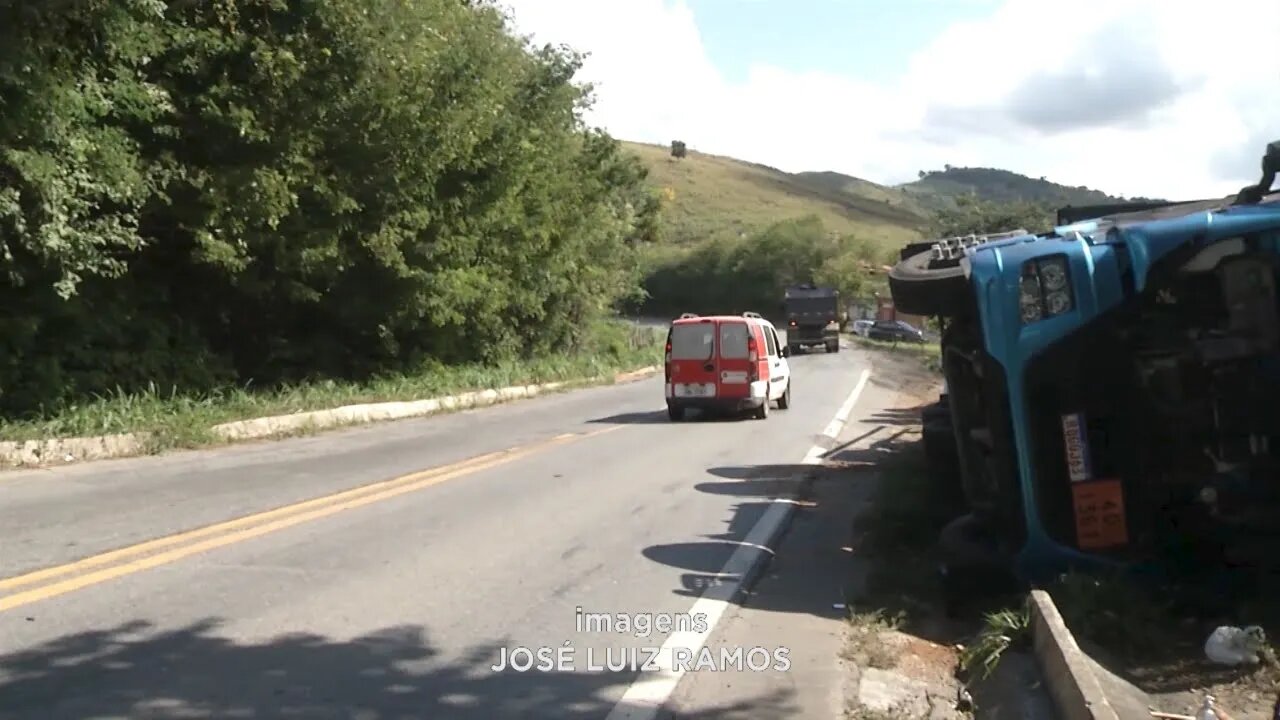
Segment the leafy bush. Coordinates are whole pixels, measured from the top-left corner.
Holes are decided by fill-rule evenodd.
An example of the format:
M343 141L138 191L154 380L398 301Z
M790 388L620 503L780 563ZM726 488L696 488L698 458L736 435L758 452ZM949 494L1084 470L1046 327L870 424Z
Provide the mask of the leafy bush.
M164 3L157 0L75 0L55 3L6 3L0 11L0 358L0 414L32 415L99 393L132 392L155 386L202 392L230 383L274 384L319 378L362 379L422 366L423 362L493 362L576 345L595 319L640 292L635 246L656 234L658 202L643 186L644 170L608 136L581 125L588 92L571 81L580 59L564 49L531 47L510 32L506 19L486 1L451 0L391 3L374 0L218 0Z
M739 313L748 309L770 315L781 310L785 287L805 281L836 288L846 300L856 298L869 288L868 268L877 262L876 247L852 237L838 237L827 231L820 219L810 216L778 222L760 232L740 238L722 237L713 239L690 249L667 249L651 254L645 287L648 297L643 308L645 312L664 313L694 312L703 313Z
M1000 202L985 200L969 195L957 196L955 207L937 210L932 229L936 237L949 237L972 234L995 233L1021 228L1033 233L1047 231L1054 226L1055 212L1052 204L1043 202Z

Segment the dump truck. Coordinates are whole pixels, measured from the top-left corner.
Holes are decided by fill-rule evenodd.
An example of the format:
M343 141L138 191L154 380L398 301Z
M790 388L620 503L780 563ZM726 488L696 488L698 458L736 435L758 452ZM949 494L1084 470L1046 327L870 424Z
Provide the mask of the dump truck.
M793 354L798 348L822 344L828 353L839 352L840 310L839 292L832 288L820 287L810 283L791 286L784 291L784 311L786 318L787 346Z
M1200 567L1257 568L1280 555L1280 260L1280 192L1271 189L1280 170L1280 141L1266 148L1261 181L1231 196L1200 201L1062 209L1063 225L942 239L907 247L888 278L897 309L940 318L946 394L924 412L925 443L946 444L929 455L957 458L955 472L934 471L957 482L957 518L939 534L944 569L1011 570L1014 578L1033 583L1070 570L1138 569L1164 574L1195 557Z

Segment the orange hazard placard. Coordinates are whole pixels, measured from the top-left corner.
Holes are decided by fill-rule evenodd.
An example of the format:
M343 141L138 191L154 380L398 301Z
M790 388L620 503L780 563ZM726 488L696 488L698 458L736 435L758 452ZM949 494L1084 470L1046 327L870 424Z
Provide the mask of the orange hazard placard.
M1084 550L1095 550L1125 545L1129 542L1124 505L1123 489L1120 480L1097 480L1072 483L1077 539L1079 547Z

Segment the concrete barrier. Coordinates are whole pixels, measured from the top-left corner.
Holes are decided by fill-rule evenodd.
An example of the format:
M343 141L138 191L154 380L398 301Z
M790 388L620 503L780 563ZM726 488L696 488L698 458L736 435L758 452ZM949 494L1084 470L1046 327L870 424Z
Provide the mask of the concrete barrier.
M148 433L128 433L102 436L71 438L58 438L38 440L0 442L0 466L40 466L109 458L144 453L149 437Z
M617 374L611 378L591 378L570 382L557 382L482 390L429 399L348 405L330 409L256 418L219 424L210 429L219 440L232 441L268 438L314 430L431 415L440 412L487 406L536 396L574 386L596 384L602 381L627 382L647 377L661 369L657 366L649 366L636 371ZM145 454L148 450L149 435L144 432L91 437L0 442L0 467L36 467Z
M400 401L349 405L327 410L304 412L223 423L213 427L212 432L221 439L253 439L291 433L304 429L322 429L332 427L424 416L447 410L467 409L532 397L559 389L567 383L558 382L539 385L518 386L469 392L458 395L412 401Z
M1034 652L1047 688L1061 720L1129 720L1133 718L1149 718L1150 697L1140 689L1102 667L1082 650L1047 592L1035 589L1030 595L1030 605Z

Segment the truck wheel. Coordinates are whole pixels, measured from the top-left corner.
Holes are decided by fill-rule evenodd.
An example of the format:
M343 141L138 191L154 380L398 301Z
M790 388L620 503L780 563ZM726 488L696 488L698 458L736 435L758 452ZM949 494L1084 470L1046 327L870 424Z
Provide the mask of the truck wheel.
M945 257L935 261L931 248L905 257L890 270L889 279L890 290L896 310L910 314L940 317L951 317L957 308L968 305L971 297L967 280L959 263L959 257ZM1016 237L1027 234L1023 228L1011 231L988 235L970 239L964 242L977 244ZM937 242L954 244L960 239L948 238Z
M994 528L974 515L970 514L955 519L943 528L938 539L944 600L948 616L953 618L985 600L1018 590L1020 585L1013 568L1013 558L1002 550Z
M839 353L839 344L838 340L834 342L830 342L826 344L826 351L829 353Z
M896 310L914 315L935 316L949 316L953 308L965 302L968 291L966 278L958 264L938 266L934 265L931 251L925 251L900 262L889 272L889 286Z
M673 422L678 422L684 419L684 408L671 402L667 402L667 407L669 419Z
M789 409L790 405L791 391L792 380L788 379L787 385L782 396L778 399L778 408L781 410Z

